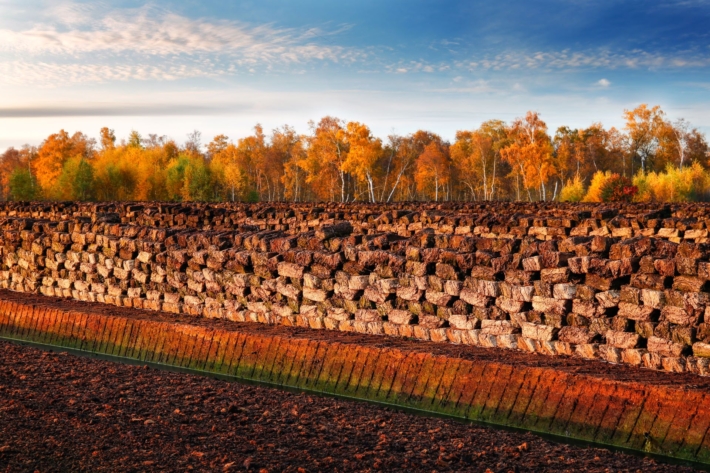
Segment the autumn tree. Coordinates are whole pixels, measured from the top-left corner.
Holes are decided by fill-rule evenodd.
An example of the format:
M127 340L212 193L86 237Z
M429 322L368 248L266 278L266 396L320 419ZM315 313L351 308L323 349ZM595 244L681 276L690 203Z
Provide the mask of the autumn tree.
M662 158L657 166L667 167L669 164L678 167L681 171L686 164L696 162L705 164L707 159L708 145L703 135L687 121L681 118L672 122L667 120L659 131L659 149L657 153Z
M49 136L38 149L36 158L33 163L34 171L39 187L47 198L57 198L61 195L67 195L65 189L58 188L59 182L59 177L62 173L64 165L70 158L83 158L89 161L93 157L95 142L79 131L71 136L64 130L60 130L60 132Z
M254 128L254 134L238 140L237 145L237 153L236 157L239 168L244 172L247 178L246 200L258 200L261 196L262 187L265 187L264 178L264 156L266 149L266 139L261 125L257 124Z
M383 181L381 186L380 201L390 201L401 179L402 174L406 171L406 166L398 171L395 178L392 177L393 172L396 165L396 160L403 142L403 137L393 133L388 136L388 140L383 149Z
M267 152L266 163L268 177L276 190L274 197L278 199L300 200L305 184L305 176L298 164L305 156L305 151L303 147L304 138L297 134L292 127L285 125L283 127L273 130Z
M7 200L11 198L10 187L10 179L14 172L21 169L26 172L28 171L23 165L20 151L11 146L4 153L0 155L0 200Z
M184 171L184 180L181 195L183 201L208 201L213 200L214 196L212 189L212 182L210 170L203 158L198 156L190 156Z
M385 170L382 188L382 196L381 200L389 202L393 200L414 200L417 195L417 185L415 177L417 166L417 161L428 145L435 142L442 148L448 146L439 135L425 130L419 130L414 133L404 137L394 134L388 136L388 141L383 150L383 163Z
M438 142L433 142L426 146L423 152L417 159L415 177L418 191L421 197L428 199L439 200L439 191L445 192L445 195L448 199L448 186L450 178L450 161L447 150L443 148Z
M179 158L179 148L174 141L162 137L154 140L155 135L149 135L149 139L145 141L145 148L140 153L140 161L135 163L135 171L133 175L135 179L134 196L135 200L168 200L166 171L171 163ZM133 154L140 150L135 149L126 155L130 159Z
M501 156L512 166L511 174L516 182L516 198L520 200L520 187L521 183L528 196L529 201L533 199L530 191L538 191L539 197L543 201L547 200L547 184L549 180L556 172L554 165L551 140L547 133L547 125L540 118L537 112L528 112L524 118L517 118L509 128L509 134L511 138L511 143L501 150Z
M646 172L647 168L654 169L657 164L655 159L662 135L666 128L665 113L661 110L660 106L655 106L650 108L645 104L643 104L632 110L625 110L624 115L629 141L629 152L631 159L631 174L634 174L634 164L638 162L642 171Z
M222 147L214 147L211 153L210 167L215 180L226 193L227 200L235 201L242 198L246 189L247 181L247 177L246 172L242 169L240 161L240 155L237 148L232 142ZM221 137L217 136L215 140Z
M500 152L507 140L507 131L504 123L499 120L491 120L483 123L476 131L457 131L456 136L456 141L451 147L451 156L458 180L467 188L467 193L475 200L492 200L498 188L499 182Z
M318 199L335 201L338 193L342 203L351 199L347 187L349 177L344 167L349 150L346 135L346 131L343 126L343 121L334 117L326 116L319 121L317 125L313 122L309 122L312 134L309 138L308 143L306 159L301 161L300 165L307 175L306 181L312 186L315 195Z
M210 160L220 153L224 151L229 145L229 137L223 134L215 136L213 140L207 145L207 155Z
M264 150L260 166L260 173L262 177L262 194L266 201L283 200L285 197L286 192L285 187L294 183L284 178L287 165L292 170L297 167L293 161L301 156L302 149L300 145L300 138L293 128L285 125L283 127L272 130L269 143L264 145ZM298 181L298 175L294 176ZM264 196L264 188L266 192Z
M556 177L560 185L570 182L589 183L590 176L601 169L613 169L620 173L624 166L623 157L625 143L614 143L616 130L612 128L608 131L598 122L585 129L574 129L564 126L558 128L552 142L554 151L556 173Z
M382 154L382 143L380 139L373 137L369 129L366 125L356 122L349 122L346 127L346 140L349 147L349 151L345 160L342 165L344 171L352 174L358 182L364 185L367 190L368 199L371 203L376 201L374 177L377 170L376 166Z
M100 131L100 141L102 150L112 149L115 147L116 137L113 129L109 129L108 127L103 127Z

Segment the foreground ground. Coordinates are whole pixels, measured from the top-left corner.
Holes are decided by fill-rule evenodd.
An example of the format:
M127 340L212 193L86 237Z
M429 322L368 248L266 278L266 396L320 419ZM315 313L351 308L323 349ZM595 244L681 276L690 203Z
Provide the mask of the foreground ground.
M690 468L658 463L651 459L600 449L557 444L534 435L461 424L451 420L427 418L360 403L285 392L271 389L85 358L0 342L0 472L33 471L268 471L497 471L630 471L657 472L694 471Z

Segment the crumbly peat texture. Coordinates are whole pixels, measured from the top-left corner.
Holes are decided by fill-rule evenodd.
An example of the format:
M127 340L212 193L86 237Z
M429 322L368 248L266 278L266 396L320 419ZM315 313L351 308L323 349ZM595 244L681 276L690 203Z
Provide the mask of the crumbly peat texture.
M384 335L486 347L497 347L549 355L566 355L678 372L710 373L710 337L708 281L710 277L709 206L702 204L620 204L616 205L537 203L443 204L426 203L374 204L285 204L47 203L25 204L0 204L0 288L194 316Z
M447 471L658 472L689 472L695 470L600 448L586 448L555 443L527 433L509 432L446 420L421 417L366 404L231 383L192 375L163 372L0 342L0 471L84 472L195 471L313 472L318 471Z

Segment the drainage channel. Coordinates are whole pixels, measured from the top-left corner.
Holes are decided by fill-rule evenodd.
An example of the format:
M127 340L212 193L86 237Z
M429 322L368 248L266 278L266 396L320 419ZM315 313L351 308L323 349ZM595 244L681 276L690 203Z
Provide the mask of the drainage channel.
M535 430L518 428L510 426L477 420L467 419L452 415L404 406L386 402L320 391L294 386L217 373L209 371L182 367L160 363L142 361L131 358L99 353L78 349L33 342L25 340L0 336L0 341L10 342L22 346L26 346L52 352L67 353L76 356L135 366L147 366L156 370L176 373L196 375L229 382L280 390L293 393L300 393L368 404L424 417L437 418L454 421L466 425L473 425L515 433L531 433L543 439L562 444L585 448L604 448L611 451L624 453L644 458L650 458L662 463L690 467L700 470L710 472L710 465L642 451L596 442L591 442Z

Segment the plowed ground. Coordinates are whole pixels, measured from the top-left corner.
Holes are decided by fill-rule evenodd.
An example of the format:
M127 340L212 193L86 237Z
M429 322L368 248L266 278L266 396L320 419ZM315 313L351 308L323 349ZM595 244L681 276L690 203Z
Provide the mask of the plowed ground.
M598 471L683 472L694 471L688 467L656 463L652 459L601 449L558 444L529 433L512 432L413 415L363 403L285 392L279 390L74 356L0 341L0 472L196 471L312 472L317 471L488 471L497 472L548 471L563 472Z

